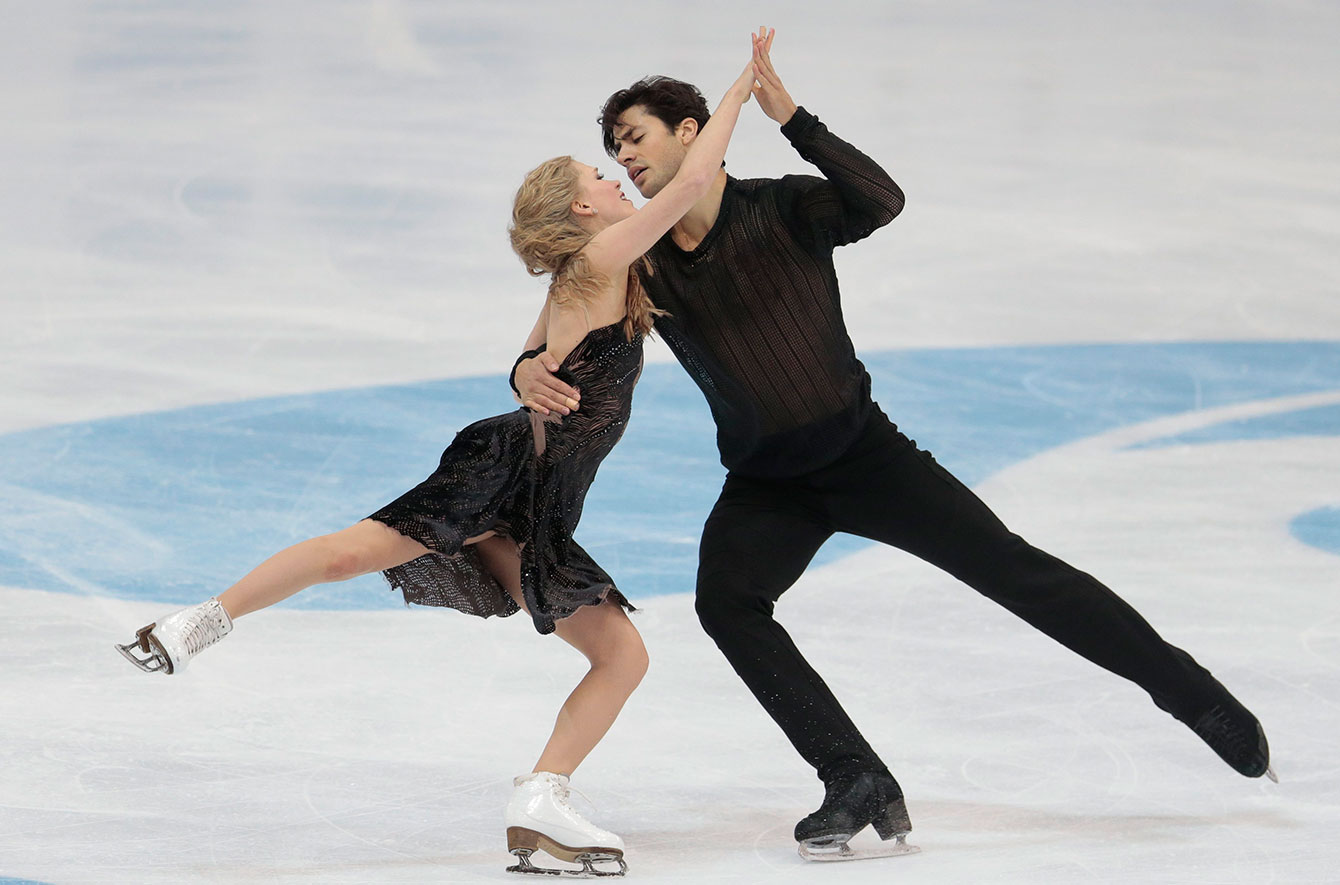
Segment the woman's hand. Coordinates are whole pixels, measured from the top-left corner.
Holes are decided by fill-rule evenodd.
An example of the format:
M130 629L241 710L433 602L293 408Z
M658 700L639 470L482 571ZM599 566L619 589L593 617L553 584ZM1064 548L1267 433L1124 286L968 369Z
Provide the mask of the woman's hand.
M755 88L756 80L755 72L758 58L757 38L751 34L751 41L754 45L751 58L737 79L726 92L726 96L734 98L739 101L741 105L747 103Z
M798 107L783 85L770 60L770 51L776 30L761 26L757 34L753 35L754 54L753 67L753 75L757 82L753 90L761 108L768 117L783 125L789 121Z

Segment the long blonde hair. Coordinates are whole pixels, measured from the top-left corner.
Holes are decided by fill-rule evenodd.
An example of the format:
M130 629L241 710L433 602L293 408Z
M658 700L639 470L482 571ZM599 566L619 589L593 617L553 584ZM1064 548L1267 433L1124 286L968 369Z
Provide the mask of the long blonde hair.
M581 251L594 235L579 225L571 210L571 204L581 196L580 178L572 157L560 156L546 161L527 174L515 197L511 222L508 231L512 247L532 276L551 275L549 293L559 305L573 298L584 303L595 297L611 283L606 277L592 269ZM652 274L650 264L644 256L629 265L624 330L630 340L636 335L648 335L652 330L653 317L666 314L653 306L640 283L640 273Z

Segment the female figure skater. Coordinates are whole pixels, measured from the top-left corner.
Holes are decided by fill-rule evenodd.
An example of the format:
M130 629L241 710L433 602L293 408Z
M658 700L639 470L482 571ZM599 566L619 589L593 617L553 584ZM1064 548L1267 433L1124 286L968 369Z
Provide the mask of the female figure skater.
M675 179L640 211L598 170L563 156L547 161L528 174L515 199L510 235L513 247L532 275L550 274L549 294L525 348L552 354L581 396L582 409L565 417L522 409L472 424L457 435L434 473L418 486L350 528L299 543L274 555L221 594L140 629L134 642L116 647L145 672L180 673L194 656L230 633L234 619L281 601L310 586L380 571L409 603L446 606L484 617L527 611L540 634L555 632L589 659L591 668L564 703L547 744L530 774L518 777L506 814L508 849L520 859L513 872L545 872L528 861L537 848L596 873L592 863L613 860L625 872L622 839L586 821L566 803L568 778L606 732L646 671L647 653L624 608L632 608L607 575L571 538L597 467L623 433L642 362L642 338L651 328L653 310L639 282L640 257L713 185L741 107L752 91L760 42L754 36L754 55L700 133L692 120L682 135L692 145Z

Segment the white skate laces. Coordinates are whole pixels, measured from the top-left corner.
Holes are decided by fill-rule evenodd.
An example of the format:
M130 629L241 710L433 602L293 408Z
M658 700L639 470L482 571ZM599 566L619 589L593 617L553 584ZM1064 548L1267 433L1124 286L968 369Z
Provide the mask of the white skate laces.
M135 642L115 646L129 660L145 672L180 673L193 657L219 641L233 629L232 620L216 598L211 598L201 604L174 612L158 622L149 624L137 631ZM146 653L143 657L136 655L136 651Z
M580 816L580 814L571 803L571 794L575 792L585 800L595 810L594 803L582 792L571 786L569 778L563 775L558 775L545 772L537 772L530 775L517 776L513 779L514 787L519 787L525 782L540 775L545 775L554 779L554 797L557 804L569 814Z
M586 877L622 876L628 869L623 859L624 843L620 837L596 826L582 817L570 803L568 777L550 772L536 772L515 778L513 794L505 814L509 852L518 858L518 864L508 867L509 872ZM531 855L539 849L560 860L580 864L582 869L536 867L530 861ZM619 870L599 870L593 864L611 861L618 864Z

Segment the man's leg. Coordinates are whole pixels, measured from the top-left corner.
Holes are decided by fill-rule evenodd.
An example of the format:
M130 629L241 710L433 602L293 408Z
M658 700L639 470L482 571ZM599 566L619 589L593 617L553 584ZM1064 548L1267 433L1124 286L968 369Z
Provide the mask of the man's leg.
M765 482L730 477L704 528L700 549L696 607L701 623L743 681L796 748L826 782L844 771L882 771L886 769L816 671L809 665L782 626L773 619L774 603L798 578L832 530L805 504L803 491L785 482Z
M837 464L814 477L829 492L824 509L836 528L894 545L940 567L1075 652L1146 689L1159 706L1187 724L1240 772L1254 777L1265 771L1264 737L1203 734L1211 725L1200 721L1217 705L1224 705L1247 733L1256 727L1255 719L1190 655L1166 642L1136 610L1095 578L1034 547L1007 529L980 499L923 451L917 449L879 414L863 439Z

